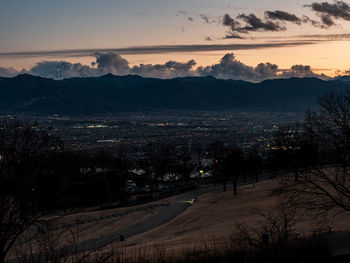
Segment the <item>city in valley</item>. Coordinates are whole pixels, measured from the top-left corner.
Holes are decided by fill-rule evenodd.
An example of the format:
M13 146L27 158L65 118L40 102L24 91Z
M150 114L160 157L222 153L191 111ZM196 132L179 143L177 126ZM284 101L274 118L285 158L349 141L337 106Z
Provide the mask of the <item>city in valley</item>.
M276 112L252 111L248 112L234 111L224 112L204 111L172 111L139 112L124 112L117 114L90 116L67 116L58 114L47 116L30 116L30 120L37 123L38 127L49 129L56 134L61 136L69 146L75 149L107 149L113 152L124 150L129 154L137 156L143 151L147 151L152 145L169 144L177 146L185 146L198 145L207 146L216 141L224 142L232 146L240 146L247 150L258 149L268 149L273 144L272 137L279 127L287 127L303 120L306 112ZM0 118L15 118L11 115L4 115Z
M127 1L65 0L2 0L0 6L0 263L306 263L345 263L350 261L350 0L214 0L131 0Z

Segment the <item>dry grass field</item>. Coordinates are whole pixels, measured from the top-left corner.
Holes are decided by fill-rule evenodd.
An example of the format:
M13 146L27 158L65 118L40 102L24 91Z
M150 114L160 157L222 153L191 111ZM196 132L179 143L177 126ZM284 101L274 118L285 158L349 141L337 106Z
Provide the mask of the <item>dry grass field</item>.
M139 246L152 247L167 247L172 249L177 246L183 246L194 245L205 242L229 239L237 235L237 225L244 224L249 227L258 228L263 220L260 214L274 213L279 206L279 197L273 194L273 190L278 186L277 180L268 180L253 185L251 184L240 187L236 198L230 190L223 192L220 189L200 195L197 203L190 207L183 213L167 223L145 233L132 237L125 242L125 247L135 247ZM320 218L311 214L306 214L302 211L298 211L295 217L295 222L294 231L300 235L311 235L321 227L320 222L325 223L326 218ZM332 231L346 230L350 229L350 222L348 214L339 214L335 210L327 221L333 226Z
M168 254L181 253L185 250L198 248L227 242L237 237L238 233L237 226L244 224L249 229L255 228L259 229L263 220L261 214L273 214L279 211L279 196L273 193L278 185L277 180L267 180L254 184L249 184L239 187L237 196L233 195L232 188L223 193L221 186L209 189L198 195L198 201L191 205L189 204L185 211L165 223L145 232L129 237L123 242L113 240L107 245L101 248L100 251L107 251L116 250L126 255L164 253ZM75 243L107 235L112 232L124 229L139 224L160 216L171 203L188 201L188 196L195 196L200 190L168 198L163 200L139 206L75 214L61 218L53 222L63 227L49 231L56 246L63 247L75 242ZM332 224L332 231L350 230L349 214L339 214L335 210L330 217L330 221L325 218L316 217L312 214L306 214L301 211L297 211L293 231L299 235L304 236L312 235L317 229L322 228L319 222ZM32 241L24 246L34 246L35 252L39 244ZM12 254L12 258L19 246L17 246Z

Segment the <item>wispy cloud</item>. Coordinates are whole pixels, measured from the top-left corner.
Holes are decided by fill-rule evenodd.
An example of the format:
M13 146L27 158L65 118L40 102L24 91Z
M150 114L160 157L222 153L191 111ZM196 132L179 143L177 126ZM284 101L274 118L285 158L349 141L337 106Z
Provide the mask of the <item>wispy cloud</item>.
M32 57L74 57L91 56L91 54L113 52L123 55L140 54L151 54L174 53L179 53L203 51L230 51L243 50L260 49L273 48L286 47L310 45L315 43L308 41L279 41L281 42L267 43L256 43L234 44L217 44L195 45L161 45L147 46L131 47L121 48L99 49L81 49L59 50L28 51L14 52L8 52L0 53L0 58Z
M310 5L305 5L305 7L308 7L319 15L324 26L329 27L336 25L335 21L333 20L338 19L340 19L348 21L350 21L350 8L349 4L348 4L343 1L334 1L334 3L322 2L323 3L315 2Z
M193 22L194 20L193 16L189 15L188 12L187 12L183 10L179 10L177 15L180 15L185 16L188 21Z
M301 19L294 14L289 13L284 11L278 10L274 10L276 11L265 11L265 17L266 17L273 20L277 20L291 22L299 25L302 23L302 19Z
M308 34L300 35L280 36L266 36L258 38L256 39L263 39L265 40L270 39L279 40L283 39L288 40L299 40L310 41L313 43L321 42L334 41L346 41L350 40L350 35L349 33L346 33L342 34Z
M245 38L240 34L249 34L256 31L263 32L269 31L274 32L284 31L288 29L279 21L287 21L297 23L302 21L295 16L295 17L291 14L284 12L280 11L276 11L272 12L268 11L265 14L265 19L261 19L252 13L248 14L240 14L234 18L229 15L230 14L225 14L222 19L222 26L228 27L228 31L224 39L233 38Z
M335 20L339 20L350 21L350 5L342 1L337 0L332 3L324 2L316 2L303 6L312 10L321 20L317 21L305 15L298 16L295 14L284 11L283 10L265 11L265 18L259 18L255 13L245 14L240 14L234 17L228 14L224 14L222 18L222 25L229 28L229 33L228 35L236 33L243 34L248 34L257 31L263 32L267 31L274 32L285 31L288 29L285 23L291 23L299 25L308 24L316 28L327 29L338 24L336 24Z
M284 22L288 22L299 25L305 24L309 24L315 27L321 28L325 28L324 27L321 22L317 21L314 20L305 15L298 17L297 15L283 11L279 10L274 10L276 11L265 11L265 17L269 19Z
M223 39L243 39L245 38L240 35L236 33L231 32L229 33L223 37L225 38Z
M243 33L248 33L251 31L282 31L286 30L286 27L281 24L280 23L269 20L264 21L256 16L257 15L250 13L252 14L241 14L237 16L237 18L243 20L246 24L245 26L236 28L236 31Z
M201 20L208 24L216 23L217 21L217 19L213 18L209 15L203 14L199 14L199 16L198 14L199 18L203 19Z
M312 35L299 35L295 37L306 39L306 38L310 39L314 41L316 40L323 41L327 41L344 40L349 40L350 38L350 34L316 34Z
M216 23L217 21L217 19L212 17L212 16L206 14L190 13L186 11L182 10L181 10L175 15L177 16L181 16L185 17L188 21L192 22L198 19L199 20L203 21L205 23L209 24Z

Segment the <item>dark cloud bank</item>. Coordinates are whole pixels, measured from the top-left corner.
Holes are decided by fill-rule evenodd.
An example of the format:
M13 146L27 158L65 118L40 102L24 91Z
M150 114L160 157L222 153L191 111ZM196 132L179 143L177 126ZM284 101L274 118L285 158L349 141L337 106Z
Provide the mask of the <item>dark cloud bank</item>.
M320 17L323 24L328 27L336 25L335 20L343 20L350 21L350 5L342 1L334 1L333 3L323 2L319 3L315 2L310 5L305 5L305 7L309 7L312 11L316 12L319 17Z
M288 30L287 24L290 23L301 26L307 24L317 28L326 29L336 26L339 26L336 21L350 21L350 5L343 1L339 0L335 0L332 2L314 2L310 4L304 5L304 7L312 11L316 16L316 20L304 15L298 15L282 10L268 10L264 12L264 16L260 17L253 13L243 13L232 16L227 13L218 18L212 18L211 16L203 14L194 14L191 16L185 11L179 11L178 14L185 16L188 20L192 22L198 18L207 24L218 23L228 29L227 34L222 39L243 39L251 33L254 32L276 32Z
M253 13L247 14L240 14L232 18L229 14L225 14L222 19L222 25L229 28L228 34L223 38L243 38L241 34L248 34L251 32L260 31L266 31L275 32L287 30L286 23L291 23L299 25L306 24L319 28L326 29L337 25L336 20L350 21L350 5L343 1L336 0L331 3L327 2L313 2L312 4L303 6L308 8L315 13L319 20L314 20L305 15L300 16L281 10L265 11L265 18L260 18Z
M307 16L303 15L302 17L299 17L294 14L279 10L273 11L265 11L265 18L258 18L254 13L246 14L240 14L234 18L227 14L224 15L222 21L222 25L229 28L227 35L223 38L233 38L231 36L235 36L234 38L245 38L241 34L248 34L252 32L267 32L265 31L273 32L286 31L287 29L285 23L287 22L299 25L306 24L310 24L315 27L323 28L330 27L324 23L313 20Z
M236 59L233 53L228 53L216 64L204 67L200 66L196 68L196 63L193 59L185 63L173 61L169 61L164 64L142 64L135 66L130 66L127 60L123 58L118 54L112 53L98 53L94 55L96 59L90 66L79 63L71 63L63 61L44 61L37 64L28 71L17 72L16 70L9 68L0 68L0 76L7 77L11 77L24 72L38 76L56 79L61 79L73 77L95 77L110 73L117 75L137 74L143 77L149 77L166 79L178 77L193 76L212 76L217 78L243 80L257 82L267 79L277 78L300 77L316 77L326 79L327 76L314 73L309 66L299 65L295 65L288 69L279 69L277 65L269 63L261 63L255 67L248 66Z

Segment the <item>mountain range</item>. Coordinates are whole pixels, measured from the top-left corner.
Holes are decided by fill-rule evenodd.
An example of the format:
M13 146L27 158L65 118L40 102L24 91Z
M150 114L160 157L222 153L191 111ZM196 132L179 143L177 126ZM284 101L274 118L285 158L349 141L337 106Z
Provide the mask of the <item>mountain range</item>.
M242 81L217 79L212 77L190 77L167 79L143 78L137 75L117 76L109 74L100 77L74 78L55 80L24 74L11 78L0 78L0 113L60 114L77 115L112 113L122 111L160 110L166 109L177 110L250 110L299 111L316 106L318 98L332 92L342 93L350 88L350 81L346 78L327 81L316 78L296 78L267 80L260 83L253 83Z

